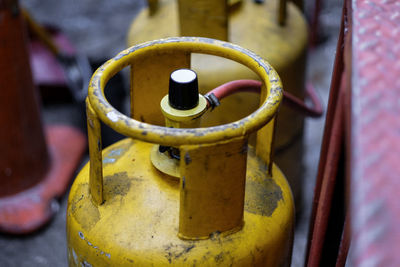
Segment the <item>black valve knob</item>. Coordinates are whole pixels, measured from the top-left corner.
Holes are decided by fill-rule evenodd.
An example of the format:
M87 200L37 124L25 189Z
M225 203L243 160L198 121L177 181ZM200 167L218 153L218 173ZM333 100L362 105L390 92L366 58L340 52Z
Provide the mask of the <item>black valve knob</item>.
M198 86L197 74L193 70L187 69L179 69L172 72L170 76L169 87L169 95L168 99L169 101L169 105L176 109L182 110L186 110L191 109L197 106L199 101Z

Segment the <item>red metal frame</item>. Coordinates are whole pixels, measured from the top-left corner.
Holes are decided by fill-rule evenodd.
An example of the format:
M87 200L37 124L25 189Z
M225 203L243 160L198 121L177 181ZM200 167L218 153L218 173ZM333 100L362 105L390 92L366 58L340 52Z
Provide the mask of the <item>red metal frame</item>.
M344 51L345 25L345 14L346 10L344 5L343 10L341 27L336 50L336 54L333 73L330 88L330 93L323 138L315 189L310 223L308 248L306 254L306 266L320 266L325 244L329 221L332 211L332 200L334 196L335 186L338 174L338 166L343 145L344 139L344 123L343 125L344 111L343 100L345 92L344 67L344 59L343 55Z
M336 253L336 266L344 266L349 259L354 266L398 266L400 262L400 206L397 195L400 190L400 55L400 2L393 0L347 0L344 4L342 27L338 43L329 104L320 161L310 230L309 245L306 266L319 266L327 246L326 240L329 235L329 223L334 219L333 214L337 207L331 203L337 193L333 185L347 177L342 190L345 194L348 209L343 211L345 219L336 223L342 224L341 241ZM339 176L337 171L341 162L345 169ZM350 257L346 258L350 246ZM340 142L346 146L341 147Z

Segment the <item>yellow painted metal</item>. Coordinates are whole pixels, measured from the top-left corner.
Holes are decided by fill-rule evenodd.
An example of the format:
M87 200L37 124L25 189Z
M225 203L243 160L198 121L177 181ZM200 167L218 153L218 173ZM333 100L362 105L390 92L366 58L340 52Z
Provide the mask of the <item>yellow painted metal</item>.
M158 125L164 125L165 121L160 109L153 107L158 107L162 98L168 93L169 77L171 72L179 68L190 68L190 54L178 51L174 51L173 55L167 52L163 54L150 56L145 54L141 55L136 55L135 60L141 64L131 64L131 116L135 119L143 122L147 122ZM154 77L159 77L159 79L154 79Z
M273 137L274 121L282 96L281 83L279 77L271 66L254 53L229 43L203 38L192 38L186 37L153 41L127 49L106 63L97 70L91 80L87 102L90 161L81 171L72 186L68 202L67 224L68 257L70 266L124 266L133 265L146 266L150 265L161 266L167 265L184 266L189 265L226 266L289 266L294 227L294 205L290 189L284 176L272 162L272 141ZM123 68L132 65L140 66L139 58L168 54L173 58L174 52L207 53L232 59L245 65L258 74L263 83L261 107L247 117L232 123L208 128L168 128L141 122L121 114L108 103L104 96L104 88L108 80ZM150 155L155 143L180 148L179 180L157 170L151 162ZM115 130L129 137L101 151L99 119ZM262 128L258 135L263 141L254 148L246 145L249 134ZM267 155L260 156L264 151L257 148L261 144L270 146ZM134 110L145 115L152 114L149 108L145 110ZM161 64L156 73L163 73ZM159 75L152 78L158 81Z
M69 197L67 222L68 250L69 266L79 266L85 262L95 266L127 266L132 265L147 266L186 265L207 266L227 265L238 266L289 266L293 232L293 208L292 197L286 180L278 168L273 166L273 177L266 175L265 166L250 148L247 166L247 177L245 207L243 218L244 224L241 230L225 237L216 233L208 240L191 241L183 240L177 237L180 200L179 182L157 171L150 163L148 154L154 145L131 139L126 139L103 151L105 184L104 188L105 200L104 205L95 205L88 194L88 184L89 166L85 166L76 178Z
M227 41L228 39L228 0L199 0L195 1L189 0L178 0L178 11L180 23L179 22L181 36L195 36L212 38Z
M276 116L282 96L282 86L280 78L271 65L252 52L233 44L211 39L192 37L182 37L151 41L125 50L101 66L94 74L89 85L88 96L91 105L100 120L116 131L129 137L163 145L179 146L185 144L203 144L216 142L223 136L227 138L233 138L248 134L256 130ZM190 53L201 53L223 57L236 61L246 66L257 74L264 84L261 92L266 98L261 100L260 108L248 116L238 121L213 127L192 129L181 129L161 127L156 125L149 125L153 121L143 122L131 119L113 108L104 97L104 86L112 76L125 67L136 64L135 58L148 57L154 60L165 53L170 55L171 59L175 58L174 50L177 54L183 51ZM151 70L159 74L152 77L160 80L168 73L169 78L169 66L155 64ZM152 107L143 107L144 111L140 111L144 116L151 112ZM148 93L147 98L154 98L150 91L146 91L147 86L143 85L142 90ZM156 122L163 119L160 111L161 118L155 118ZM161 68L167 69L161 75ZM143 76L143 80L147 80L148 76ZM156 101L158 107L161 98ZM155 81L148 81L153 85ZM132 76L138 76L134 72Z
M200 127L201 117L207 110L207 103L205 97L199 94L199 104L195 108L188 110L179 110L174 108L169 105L168 95L161 99L160 107L165 119L165 127L182 128L196 128ZM155 145L151 152L151 160L154 166L159 170L171 176L180 178L179 165L179 160L169 156L164 153L159 152L159 145Z
M89 139L89 155L91 160L90 163L90 186L89 191L92 197L92 200L98 205L103 203L103 185L102 164L102 160L101 153L102 149L101 130L101 126L99 121L87 98L86 102L87 126Z
M281 191L277 188L287 188L287 184L279 170L274 166L274 180L264 174L263 167L254 156L249 159L248 168L256 168L252 174L248 174L248 185L246 195L267 189L272 194L263 199L259 197L247 197L243 221L246 223L240 232L224 237L217 234L208 240L194 241L183 241L176 237L179 205L179 184L162 176L150 165L136 162L149 163L145 154L151 148L150 144L139 142L134 146L132 140L127 139L104 152L105 158L112 153L116 163L105 163L106 203L100 206L93 204L87 194L88 182L85 178L88 174L87 166L80 174L74 185L69 203L68 229L69 258L71 267L85 261L95 266L121 266L133 264L164 265L171 263L183 265L196 262L200 265L212 265L232 263L238 266L248 266L252 263L264 263L264 266L276 266L290 254L290 240L292 236L293 225L286 220L293 217L293 210L288 209L286 201L291 201L290 191L286 190ZM250 247L258 247L260 251L255 250L253 256L248 254ZM261 208L255 204L264 204L267 200L270 206ZM127 164L133 166L127 173L124 168ZM116 153L121 153L127 157L122 160ZM146 179L146 177L160 177L157 179ZM144 237L149 237L147 241L143 242ZM263 213L272 215L262 217ZM265 179L265 185L260 183ZM115 237L119 238L117 245ZM135 167L140 171L133 171ZM131 162L134 157L135 162Z
M169 127L178 128L196 128L200 127L201 117L207 110L207 102L204 96L199 95L199 104L194 108L187 110L179 110L174 108L169 105L168 101L168 94L161 101L160 105L163 114L165 118L165 126Z
M181 147L181 182L180 201L179 232L178 236L185 239L208 239L211 233L219 232L223 235L227 235L240 230L243 225L244 199L245 191L247 153L247 136L242 137L207 145L185 145Z
M228 37L219 39L226 40L251 50L265 59L276 69L282 80L285 89L300 98L304 98L305 70L305 64L308 36L306 20L299 9L292 3L285 0L276 0L266 1L262 4L257 4L252 0L244 0L231 12L227 12L222 7L226 1L205 0L195 1L161 0L157 11L151 16L144 10L136 17L131 26L128 35L127 42L129 46L160 38L187 35L179 30L186 25L190 25L193 32L203 36L210 37L219 34L221 27L227 30ZM228 81L239 79L257 79L257 75L244 66L231 61L210 56L192 54L191 59L191 68L198 73L200 92L204 93ZM202 121L208 126L219 125L237 120L246 116L258 108L259 104L259 96L252 93L240 93L223 100L221 105L211 113L204 116ZM286 147L302 135L303 125L303 116L294 111L282 106L277 123L276 145L277 149ZM214 27L203 28L204 23L200 16L208 10L212 10L221 17L222 22L225 18L228 23L218 24L217 19L208 18L207 25L214 23ZM181 14L177 11L182 9L187 11ZM194 18L190 16L193 12L197 14ZM189 12L192 7L192 13Z
M159 145L154 145L151 151L150 158L153 165L156 168L160 171L171 176L171 177L180 178L180 161L177 159L172 157L167 153L161 153L159 150Z

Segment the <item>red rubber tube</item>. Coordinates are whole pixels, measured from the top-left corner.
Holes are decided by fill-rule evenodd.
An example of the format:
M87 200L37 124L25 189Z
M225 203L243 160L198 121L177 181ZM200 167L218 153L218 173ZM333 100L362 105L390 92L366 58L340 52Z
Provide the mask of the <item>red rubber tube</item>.
M285 91L283 93L283 104L290 107L295 110L300 111L303 115L316 118L321 116L323 114L323 110L322 105L319 98L316 93L314 88L311 84L307 84L306 89L306 97L312 102L312 107L308 107L304 102L304 101L293 95ZM236 80L224 84L215 88L211 91L206 94L206 96L213 94L219 101L226 97L232 94L242 92L247 92L260 93L262 82L255 80ZM212 103L208 102L208 106L212 106Z

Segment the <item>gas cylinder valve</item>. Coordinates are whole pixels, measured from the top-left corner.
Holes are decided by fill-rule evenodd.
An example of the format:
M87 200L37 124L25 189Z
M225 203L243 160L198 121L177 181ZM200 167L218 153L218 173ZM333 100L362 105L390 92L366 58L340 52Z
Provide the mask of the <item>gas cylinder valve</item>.
M193 70L187 69L177 69L171 73L170 77L169 86L169 91L168 98L170 106L176 109L183 110L189 110L196 107L199 103L198 88L197 74Z
M183 68L185 69L177 69L171 73L169 81L169 93L161 101L161 109L165 119L165 124L167 127L178 128L196 128L200 126L200 118L207 110L209 105L207 99L198 93L198 81L196 72L192 70ZM151 156L152 163L158 170L175 177L179 177L179 169L180 152L178 148L168 146L156 145L153 149Z
M200 95L198 92L198 86L197 75L193 70L187 69L179 69L172 72L170 76L169 87L169 94L164 97L161 101L161 109L165 119L165 123L167 127L180 128L196 128L200 126L200 122L199 118L207 111L207 101L204 96Z

